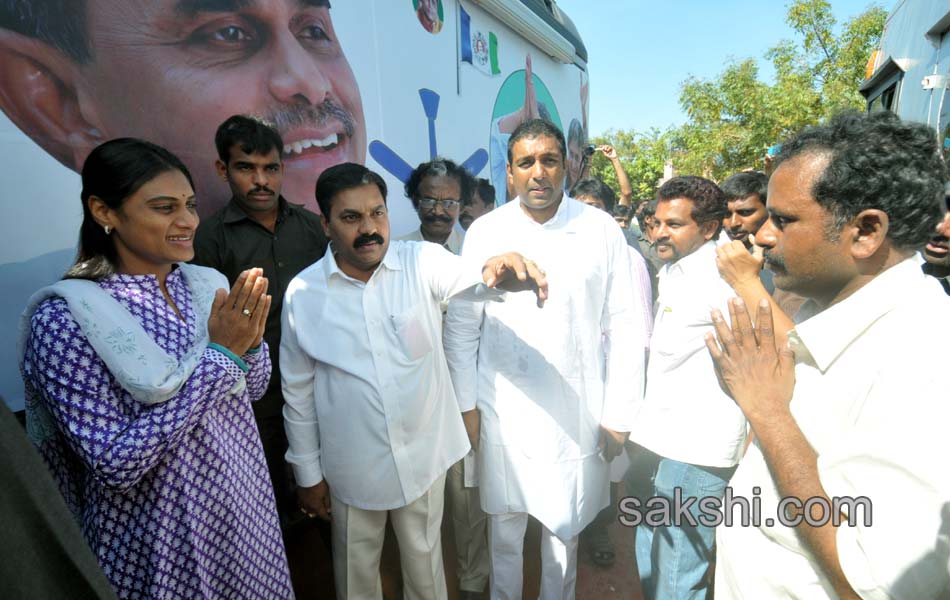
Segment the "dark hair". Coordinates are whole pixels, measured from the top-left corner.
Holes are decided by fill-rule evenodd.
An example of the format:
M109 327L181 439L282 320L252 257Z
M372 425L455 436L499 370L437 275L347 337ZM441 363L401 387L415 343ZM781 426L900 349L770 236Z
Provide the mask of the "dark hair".
M273 125L259 118L242 115L235 115L230 117L219 126L215 135L215 144L219 159L228 165L230 158L230 150L236 144L240 145L241 151L248 155L255 154L265 155L276 149L279 156L283 151L283 142L279 133Z
M405 184L405 194L411 201L414 208L418 209L418 192L423 180L428 177L450 177L456 179L460 187L460 201L465 204L470 200L475 186L473 178L461 167L451 160L438 157L430 161L422 163L413 170Z
M682 198L690 200L693 205L691 212L692 219L699 225L713 220L718 225L714 235L718 235L722 227L722 220L728 212L725 197L721 189L713 181L697 176L678 176L669 180L660 187L657 193L657 201L659 202Z
M601 201L604 205L607 212L612 214L616 203L616 195L612 189L604 182L597 178L589 178L578 181L570 191L570 197L577 199L583 197L590 197Z
M80 64L84 64L93 59L87 33L86 0L0 0L0 27L43 42L53 47Z
M476 182L476 189L479 197L485 206L491 204L493 207L495 203L496 192L495 188L487 178L479 178Z
M645 214L652 214L655 209L656 202L655 199L642 199L636 204L636 208L634 210L634 216L639 217Z
M586 143L586 135L582 123L577 119L575 118L570 122L568 134L568 144L571 145L575 144L578 146L584 146Z
M566 160L567 155L566 150L566 144L563 133L557 126L545 119L530 119L523 122L515 128L508 141L507 150L507 156L509 164L512 162L512 150L515 144L523 139L532 139L540 137L550 137L554 138L558 145L563 160Z
M113 240L95 220L87 201L93 196L99 198L111 209L117 209L144 185L159 175L171 171L180 171L194 189L194 184L188 170L177 157L166 149L146 141L132 138L119 138L100 144L87 157L81 170L83 220L81 224L78 253L73 266L64 274L64 278L97 280L113 274L116 268L117 254Z
M879 209L886 213L889 219L888 237L897 249L912 250L922 247L932 236L935 228L942 217L941 206L947 174L933 130L925 125L901 121L895 114L885 111L869 115L848 110L833 117L824 125L809 127L783 145L775 160L775 169L790 160L803 155L827 156L828 165L814 183L811 194L819 205L831 214L828 235L830 239L862 210Z
M362 165L354 163L342 163L323 170L316 183L315 195L321 212L326 219L330 220L333 200L338 194L347 190L368 185L376 185L385 203L387 196L387 185L381 176Z
M642 215L653 217L656 211L658 203L658 200L655 198L645 202L643 206Z
M737 173L729 177L720 184L720 188L724 194L727 202L734 200L743 199L752 195L757 195L762 204L765 205L767 201L768 183L768 178L764 173L755 171Z

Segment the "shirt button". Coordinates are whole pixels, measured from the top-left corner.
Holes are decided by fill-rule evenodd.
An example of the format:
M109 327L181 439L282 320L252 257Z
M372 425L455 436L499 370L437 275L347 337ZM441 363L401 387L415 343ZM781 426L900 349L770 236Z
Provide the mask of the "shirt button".
M278 267L284 267L284 262L280 261L278 263Z

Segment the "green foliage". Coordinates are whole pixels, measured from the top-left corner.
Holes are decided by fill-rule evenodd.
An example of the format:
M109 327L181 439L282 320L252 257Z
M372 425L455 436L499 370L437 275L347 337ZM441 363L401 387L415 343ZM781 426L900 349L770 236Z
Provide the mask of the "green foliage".
M645 133L639 133L634 131L610 130L603 135L592 139L591 143L598 146L608 144L615 148L633 188L633 200L635 205L641 199L650 198L654 195L658 182L663 175L664 165L669 152L669 135L655 128ZM598 152L594 156L591 166L590 175L601 179L616 191L620 189L615 170L611 162Z
M887 13L883 8L872 6L839 28L827 0L794 0L788 8L786 21L800 37L799 44L784 39L765 54L775 69L775 83L769 85L760 80L755 60L748 59L731 64L713 80L706 80L690 77L682 85L680 101L689 121L671 133L674 147L673 160L677 172L706 175L718 180L745 168L764 169L764 150L809 125L814 124L845 108L864 109L864 101L857 89L863 80L866 61L879 43Z
M689 119L684 125L664 132L609 131L592 143L610 143L616 147L633 185L636 198L652 197L667 158L672 158L676 173L702 175L718 180L746 168L764 169L765 149L845 108L864 109L865 103L857 89L864 78L866 61L879 44L887 12L878 6L872 6L839 28L828 0L793 0L788 7L786 21L797 34L798 41L782 40L764 54L775 70L774 84L761 81L757 62L752 59L739 60L727 66L723 72L710 80L690 76L682 84L680 102ZM598 152L592 166L592 174L601 177L617 190L616 178L609 162Z

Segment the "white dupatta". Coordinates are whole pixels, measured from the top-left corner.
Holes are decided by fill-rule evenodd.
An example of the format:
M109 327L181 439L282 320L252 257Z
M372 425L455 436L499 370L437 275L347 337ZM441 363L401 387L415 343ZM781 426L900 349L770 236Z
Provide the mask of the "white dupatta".
M136 401L146 405L158 404L174 396L191 376L209 343L207 324L216 289L230 287L226 277L214 269L182 263L177 265L190 291L195 318L196 336L194 345L179 359L170 356L156 343L128 310L95 282L76 279L61 280L36 292L29 300L19 322L18 348L22 371L26 347L31 334L31 320L39 304L48 298L61 297L67 302L71 314L96 353L119 383ZM41 397L32 397L27 386L26 410L28 435L35 444L40 445L57 431ZM242 376L231 390L232 394L242 392L247 384Z

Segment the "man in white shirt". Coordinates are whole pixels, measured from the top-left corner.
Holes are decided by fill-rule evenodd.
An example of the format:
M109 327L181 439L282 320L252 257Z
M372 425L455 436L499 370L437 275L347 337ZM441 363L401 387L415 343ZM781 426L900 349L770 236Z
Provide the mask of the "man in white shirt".
M686 176L669 179L658 191L655 216L655 250L664 265L659 272L659 290L644 400L635 413L630 439L649 452L653 495L672 502L678 490L683 498L721 497L742 453L746 432L745 418L731 399L720 390L704 340L704 334L713 331L710 309L725 309L734 291L721 279L716 266L716 242L726 210L725 196L716 184L702 177ZM642 524L637 527L636 554L641 583L646 598L704 598L708 587L705 576L713 551L716 528L686 519L678 523ZM698 519L698 508L695 504L690 514Z
M436 158L431 161L423 163L413 170L405 186L405 194L410 200L420 219L420 228L396 239L406 241L427 241L441 245L454 254L460 254L465 232L457 225L462 204L470 199L474 191L474 180L464 169L451 160L440 158Z
M575 595L577 535L608 502L608 462L618 454L629 430L631 405L642 393L644 331L635 303L629 255L623 235L610 215L571 199L563 193L566 147L562 132L548 122L535 118L519 125L508 140L508 176L519 198L474 221L468 232L462 255L478 263L496 253L495 248L506 245L544 263L552 290L558 290L542 310L522 295L503 304L454 301L449 305L444 342L454 385L473 445L477 446L482 507L489 515L490 585L492 599L522 598L522 548L529 514L542 523L541 599L570 599Z
M442 320L441 301L456 295L477 299L498 299L501 293L480 283L513 291L535 286L540 304L546 296L546 281L535 265L514 254L488 259L481 273L434 243L390 242L385 181L361 165L347 163L329 168L319 177L315 191L332 252L293 279L287 289L282 317L281 366L285 424L289 443L287 460L293 466L303 511L331 520L336 589L339 598L381 598L379 560L388 515L399 541L406 598L421 600L446 598L440 536L445 471L470 450L441 345Z
M947 588L950 520L950 439L946 431L950 416L946 379L950 303L938 283L921 272L915 252L926 244L939 220L946 171L932 130L920 124L902 123L894 114L885 112L868 115L844 113L820 127L809 128L782 146L769 186L769 220L756 235L777 286L809 298L785 346L777 346L768 301L749 308L734 301L732 328L717 314L718 344L712 335L706 340L725 386L748 419L755 437L731 482L736 497L757 498L761 506L761 522L717 529L716 595L718 599L816 598L921 600L938 597ZM753 329L749 312L757 315Z

